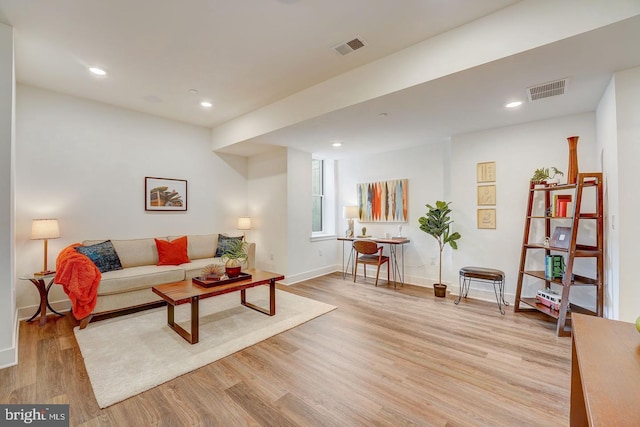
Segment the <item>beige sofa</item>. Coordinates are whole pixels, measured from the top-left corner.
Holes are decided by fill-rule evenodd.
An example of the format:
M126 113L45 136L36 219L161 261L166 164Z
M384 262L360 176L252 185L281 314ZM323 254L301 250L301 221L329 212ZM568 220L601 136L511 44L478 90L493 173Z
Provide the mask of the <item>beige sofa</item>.
M111 240L123 268L119 270L104 272L98 288L97 302L91 316L103 315L130 309L142 308L146 305L162 301L150 288L157 285L180 281L201 275L202 268L210 264L225 265L220 257L215 257L218 244L218 234L188 235L187 240L188 255L191 262L178 265L158 265L159 259L154 238L149 238L125 240ZM249 259L243 268L254 268L255 260L255 243L249 243L247 251ZM93 245L105 240L86 240L81 243L85 246ZM167 236L159 239L171 241L183 236ZM84 327L92 318L82 322Z

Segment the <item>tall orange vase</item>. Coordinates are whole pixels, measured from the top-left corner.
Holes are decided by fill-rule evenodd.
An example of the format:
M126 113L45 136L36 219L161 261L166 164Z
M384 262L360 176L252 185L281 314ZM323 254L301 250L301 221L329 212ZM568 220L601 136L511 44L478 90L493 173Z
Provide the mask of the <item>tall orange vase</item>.
M569 146L569 162L567 176L567 184L577 184L578 168L577 145L579 137L577 136L572 136L567 138Z

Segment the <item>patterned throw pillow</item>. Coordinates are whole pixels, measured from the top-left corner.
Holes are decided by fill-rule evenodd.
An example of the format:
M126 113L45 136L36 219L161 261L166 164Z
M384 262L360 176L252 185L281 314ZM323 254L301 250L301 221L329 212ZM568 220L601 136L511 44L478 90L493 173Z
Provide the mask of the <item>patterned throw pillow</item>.
M86 256L94 263L101 273L116 270L121 270L122 266L119 258L111 241L107 239L107 241L93 245L87 246L79 246L75 247L76 251Z
M230 246L231 241L241 241L243 240L243 236L235 237L229 237L221 235L219 235L218 238L218 244L216 252L215 257L221 257L224 253Z
M156 247L158 251L159 261L157 265L179 265L185 263L190 263L187 246L188 243L186 235L170 242L168 241L155 239Z

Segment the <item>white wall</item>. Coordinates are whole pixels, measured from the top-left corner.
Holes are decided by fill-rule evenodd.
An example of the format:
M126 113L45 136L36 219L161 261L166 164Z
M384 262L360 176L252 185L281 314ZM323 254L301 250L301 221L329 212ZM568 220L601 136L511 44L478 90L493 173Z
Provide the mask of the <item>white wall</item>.
M619 220L617 224L620 230L619 239L619 320L633 322L640 314L640 287L637 282L637 271L635 267L638 260L638 253L637 246L640 239L640 222L637 217L640 210L640 199L638 195L637 175L640 156L640 67L615 73L616 110L618 145L617 144L619 180L617 189L619 198Z
M54 267L56 254L67 245L87 239L115 239L218 232L239 233L235 228L237 216L247 214L247 160L236 156L218 156L210 151L210 130L27 86L19 85L17 89L16 112L16 255L18 276L40 270L42 263L42 242L29 240L31 218L58 217L62 238L49 241L50 268ZM187 212L145 212L144 207L144 176L188 179ZM19 307L34 306L38 300L37 292L29 281L18 281L17 286L17 303ZM50 297L54 301L67 299L60 287L53 287Z
M565 138L575 135L579 136L578 149L578 164L580 172L596 172L601 169L595 152L595 113L581 114L468 134L452 138L452 198L458 230L463 236L459 245L461 249L454 253L454 274L460 267L474 265L500 269L505 272L507 300L513 301L516 287L524 227L530 178L536 168L555 166L566 174L568 165L568 144ZM496 222L496 230L477 229L477 187L476 166L478 162L496 161ZM493 299L493 289L474 284L475 288L490 289L490 293L471 290L470 295ZM581 290L573 289L572 296Z
M15 273L14 234L14 191L15 181L13 164L15 151L13 130L14 126L14 92L15 88L13 56L13 33L12 28L0 23L0 195L0 258L0 368L17 363L16 330L17 325L14 281Z
M514 299L527 203L529 180L535 169L544 166L555 166L566 173L568 162L567 136L579 135L578 151L580 171L600 171L595 148L595 113L587 113L578 115L473 133L454 137L450 142L339 161L339 207L356 203L356 183L402 178L409 178L409 219L403 226L403 234L412 240L405 250L406 281L410 283L429 286L437 280L437 243L432 237L419 230L418 218L426 213L425 204L441 200L452 201L453 229L462 235L457 252L446 247L443 256L443 281L449 284L453 293L458 293L458 270L465 265L477 265L503 270L507 277L506 285L507 299ZM477 230L477 197L476 164L495 160L497 172L497 228L493 230ZM380 236L387 232L395 234L398 223L366 223L368 235ZM473 283L471 297L493 300L493 289ZM346 221L339 226L338 234L345 233ZM358 234L363 224L356 221L355 229Z
M249 158L248 189L248 196L249 212L251 213L253 229L248 232L248 239L256 241L256 268L286 274L287 262L287 156L285 148Z
M408 215L406 223L395 223L373 222L362 223L356 220L354 226L356 235L360 234L363 226L367 226L367 234L381 238L386 233L397 235L398 226L402 225L402 234L412 242L404 247L405 273L405 282L429 286L437 280L437 265L438 248L435 239L419 230L418 218L426 213L426 203L432 204L444 197L445 177L445 169L448 162L448 142L441 143L408 149L392 151L386 153L340 160L338 162L339 191L338 196L338 211L341 212L343 206L357 204L356 184L363 183L408 178ZM451 270L449 250L447 250L443 262L443 272ZM338 235L344 235L348 223L344 220L338 222ZM342 243L338 242L338 262L341 268ZM345 243L344 249L348 255L349 246Z
M617 115L616 110L615 77L613 77L598 105L596 112L597 147L596 152L600 154L604 176L605 243L605 304L604 315L608 318L619 319L619 262L620 256L619 249L620 239L619 226L620 210L619 193L618 152Z
M285 283L293 283L326 274L335 270L335 261L337 256L334 229L334 219L336 215L336 209L330 197L327 200L325 224L328 237L324 239L312 241L311 236L312 223L311 218L312 207L311 188L311 170L312 156L308 153L288 148L287 153L288 174L287 179L287 205L288 231L287 245L288 261L287 269L288 277ZM325 165L325 189L333 194L334 182L334 170L332 162L326 160Z
M255 224L249 235L257 242L256 252L257 268L283 273L285 277L283 283L290 284L334 271L336 258L335 235L332 240L311 242L311 154L295 150L282 149L249 158L248 203L252 218Z

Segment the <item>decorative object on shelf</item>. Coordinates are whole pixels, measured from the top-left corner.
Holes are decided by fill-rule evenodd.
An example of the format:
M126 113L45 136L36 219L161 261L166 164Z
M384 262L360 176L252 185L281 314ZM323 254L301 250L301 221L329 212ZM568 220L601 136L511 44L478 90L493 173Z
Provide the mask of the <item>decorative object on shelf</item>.
M561 227L559 226L555 228L553 235L551 239L550 246L554 248L564 249L568 249L571 241L571 227Z
M246 240L246 230L250 230L252 225L251 222L251 218L246 216L244 216L238 218L237 227L237 229L242 230L243 230L243 240L247 241Z
M552 166L553 167L547 168L540 168L535 170L533 175L530 180L533 184L540 184L555 185L559 183L559 179L555 176L564 176L563 172Z
M477 187L477 204L483 206L489 206L496 205L496 185L481 185Z
M348 219L348 227L345 233L345 237L349 238L354 236L354 219L358 217L358 206L343 206L343 218Z
M408 179L397 179L393 180L367 183L357 184L358 212L358 217L360 222L406 222L408 209Z
M398 231L396 237L402 237L402 229L403 229L402 225L398 225Z
M187 180L165 178L151 177L145 177L145 211L187 211Z
M220 265L216 264L209 264L204 267L201 271L201 275L206 278L213 278L217 277L220 278L224 273L224 267Z
M496 182L496 164L493 160L492 162L487 162L477 163L477 183L490 182Z
M439 248L439 272L438 283L434 284L434 292L435 296L440 297L446 296L446 285L442 283L442 253L446 244L449 244L453 250L458 248L456 241L462 237L458 232L451 232L451 225L453 221L449 215L452 211L449 206L451 202L437 201L434 206L427 204L428 211L425 216L418 219L421 230L432 236L437 240Z
M544 238L543 246L548 247L550 246L550 239L548 236Z
M362 227L362 236L366 236L367 227L366 229L366 227Z
M52 271L48 270L48 239L55 239L60 238L59 224L57 219L33 219L30 238L32 240L44 240L44 248L43 267L42 271L33 274L39 276L44 276L53 273Z
M477 229L496 229L496 209L477 209Z
M248 243L242 239L238 239L236 240L228 240L226 248L222 255L222 260L225 261L225 272L230 279L236 277L241 273L242 265L248 259L248 255L246 252L246 248L248 247Z
M578 170L577 143L578 143L579 136L572 136L567 138L568 143L569 147L569 160L567 176L567 184L577 184Z
M545 288L544 290L538 290L535 297L536 301L545 306L555 311L559 311L561 307L561 295L557 292L549 288Z

